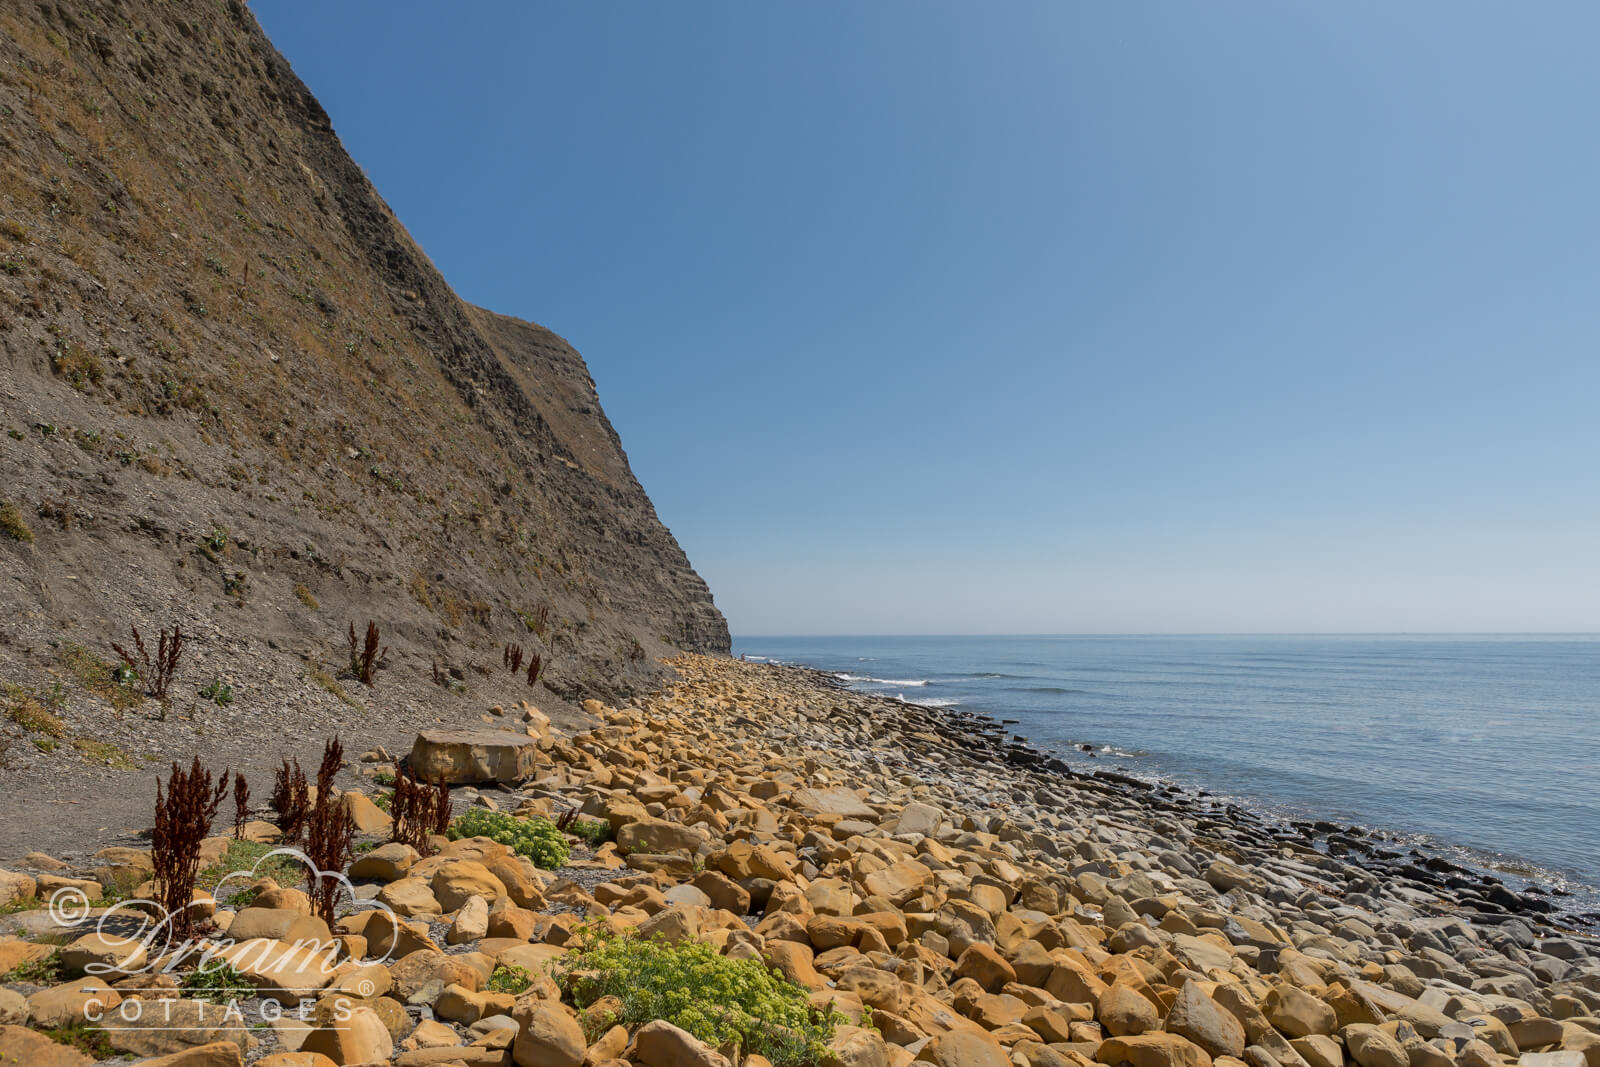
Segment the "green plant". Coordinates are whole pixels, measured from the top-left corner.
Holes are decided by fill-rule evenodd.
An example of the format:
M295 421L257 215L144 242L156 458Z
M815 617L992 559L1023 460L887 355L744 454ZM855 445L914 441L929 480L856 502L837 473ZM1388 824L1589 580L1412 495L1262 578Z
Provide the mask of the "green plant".
M65 724L46 704L39 694L20 686L8 684L3 689L6 699L6 717L28 731L54 738L63 738L66 734Z
M214 956L181 980L180 987L192 998L218 1004L248 999L256 995L256 988L225 959Z
M319 666L314 665L309 669L308 676L310 680L349 707L359 709L360 706L328 671Z
M133 770L138 768L131 756L115 744L84 737L77 737L72 740L73 747L89 762L121 770Z
M249 886L227 896L226 903L237 909L243 909L253 906L261 891L261 887L255 886Z
M107 1059L117 1054L110 1043L107 1031L80 1021L75 1021L63 1027L43 1029L42 1033L56 1043L73 1047L97 1060Z
M307 586L303 584L297 584L294 589L295 596L299 599L304 606L313 611L317 611L320 605Z
M227 706L233 702L233 692L232 687L219 679L215 679L206 686L198 691L198 695L202 698L210 700L219 706Z
M564 866L569 859L570 850L562 834L552 821L542 818L527 819L501 812L492 812L483 808L471 808L451 823L446 835L451 840L477 836L487 837L531 859L540 868L555 869Z
M532 977L526 968L514 965L498 965L489 978L485 987L486 991L518 995L525 991L532 983Z
M36 910L43 906L42 902L35 896L19 896L0 906L0 915L12 914L18 912ZM0 984L12 980L0 975Z
M110 703L118 713L141 703L146 698L138 685L139 678L137 670L124 664L114 664L76 643L66 642L61 647L59 658L61 664L80 686Z
M0 533L20 543L33 543L34 535L22 516L21 512L13 502L8 500L0 504Z
M762 1054L777 1067L795 1067L824 1062L827 1044L843 1018L835 1009L819 1010L811 1005L807 991L755 959L733 959L719 955L713 946L698 941L678 944L584 931L578 948L567 959L561 982L581 1009L608 995L621 1000L620 1017L612 1022L630 1027L655 1019L666 1020L714 1047L736 1044L744 1055Z
M104 365L98 356L68 342L59 342L52 358L52 366L56 373L65 378L76 390L85 391L92 385L100 384L104 377Z
M612 827L608 821L583 819L579 818L572 821L566 828L567 833L582 840L592 849L611 839L613 834Z
M257 876L270 877L281 885L292 885L300 879L303 873L302 865L293 857L286 855L273 856L263 862L264 858L278 846L254 841L232 840L229 844L221 862L203 870L197 880L197 885L208 890L214 889L223 878L230 874L241 871L253 871Z
M62 968L60 951L56 950L42 959L25 961L0 977L0 983L24 982L42 985L54 985L62 980ZM30 898L29 902L35 907L39 906L39 902ZM18 910L32 910L32 908L24 908Z

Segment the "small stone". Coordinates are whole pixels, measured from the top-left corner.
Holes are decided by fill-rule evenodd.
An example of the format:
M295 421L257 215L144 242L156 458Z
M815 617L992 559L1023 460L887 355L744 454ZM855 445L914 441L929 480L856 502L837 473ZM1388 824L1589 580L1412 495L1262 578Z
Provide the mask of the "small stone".
M90 1011L114 1008L122 1002L121 994L95 977L66 982L31 994L27 998L31 1015L31 1025L42 1028L57 1028L85 1022Z
M27 998L20 993L8 988L0 987L0 1026L24 1026L28 1021L31 1013Z
M489 905L483 896L474 894L462 904L446 936L446 942L451 945L466 944L483 938L487 933Z
M1292 985L1280 985L1273 988L1261 1002L1261 1011L1276 1028L1292 1037L1303 1037L1334 1034L1337 1026L1336 1015L1332 1007L1319 999Z
M350 815L358 833L370 835L388 832L393 823L392 817L381 809L371 800L363 794L355 791L348 791L339 796L340 803L344 810Z
M1193 979L1184 983L1165 1020L1165 1030L1189 1039L1214 1058L1224 1056L1241 1057L1246 1046L1246 1035L1243 1026L1232 1014L1218 1006ZM1361 1067L1381 1067L1374 1064ZM1402 1063L1396 1067L1407 1067Z
M1098 1020L1110 1034L1116 1037L1137 1035L1159 1030L1162 1020L1154 1005L1144 996L1132 987L1119 983L1111 986L1099 997L1096 1014Z
M890 828L892 833L903 834L918 834L927 836L936 835L944 817L943 812L934 806L922 803L911 803L906 806Z
M957 978L970 977L990 993L997 993L1008 983L1016 981L1017 976L1014 968L991 947L984 944L976 944L966 949L956 963L954 974Z
M42 1034L21 1026L0 1025L0 1064L34 1067L89 1067L95 1062L93 1058L67 1045L59 1044Z
M147 951L140 939L115 937L96 931L80 937L62 950L61 959L63 967L72 972L83 972L98 975L135 972L142 968L147 958Z
M629 1048L627 1058L646 1067L730 1067L727 1058L679 1027L663 1020L656 1020L647 1023L637 1031ZM534 1067L530 1064L522 1067Z
M377 899L402 917L439 915L445 910L427 883L420 879L407 877L388 883L379 893Z
M32 876L7 870L0 870L0 907L18 900L24 900L37 895L37 880Z
M512 1046L513 1058L518 1067L577 1067L583 1062L587 1046L581 1028L576 1019L558 1004L526 997L517 1002L512 1015L520 1028Z
M385 882L392 882L403 878L419 858L416 850L409 845L397 842L388 842L377 847L357 858L349 869L349 876L353 879L370 879Z
M491 901L507 894L504 884L481 863L468 860L448 860L439 867L433 876L430 885L433 896L445 911L456 911L475 895Z
M387 1061L394 1053L393 1040L388 1028L375 1010L363 1006L348 1009L347 1018L319 1027L306 1036L300 1051L321 1053L338 1064L363 1064Z
M661 819L647 817L623 825L616 833L616 844L623 853L642 852L653 854L664 854L676 852L696 853L706 841L705 832L697 827L687 826Z
M1212 1059L1203 1049L1179 1035L1159 1032L1107 1039L1101 1043L1095 1054L1095 1061L1112 1066L1127 1064L1131 1067L1212 1067Z
M988 1034L963 1030L934 1035L916 1055L915 1061L935 1064L939 1067L1010 1067L1010 1062L1002 1046Z
M1393 1036L1374 1025L1364 1024L1346 1026L1342 1032L1345 1048L1360 1067L1410 1067L1410 1057L1408 1051Z

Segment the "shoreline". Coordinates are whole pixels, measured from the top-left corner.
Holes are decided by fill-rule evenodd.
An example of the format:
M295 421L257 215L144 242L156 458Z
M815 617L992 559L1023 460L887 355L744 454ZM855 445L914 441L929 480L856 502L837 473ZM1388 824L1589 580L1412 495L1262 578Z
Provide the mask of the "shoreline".
M959 705L928 704L857 688L831 671L767 657L751 663L802 672L824 685L869 698L983 724L983 736L1022 759L1038 756L1033 764L1073 778L1087 778L1186 800L1203 812L1249 820L1280 840L1302 843L1325 855L1333 848L1338 856L1383 876L1403 876L1440 891L1463 891L1475 886L1494 895L1487 909L1463 906L1460 910L1482 922L1502 922L1512 917L1556 923L1564 929L1600 937L1600 886L1513 856L1504 859L1522 870L1494 865L1492 852L1419 832L1322 817L1307 806L1296 812L1292 803L1215 792L1198 783L1181 783L1159 774L1145 774L1125 768L1100 769L1072 750L1102 742L1066 742L1067 754L1053 747L1035 747L1031 740L1016 732L1019 722L996 713L966 709ZM1119 759L1136 759L1109 743ZM1010 745L999 737L1015 738Z
M1078 772L982 715L857 693L816 669L685 654L674 683L617 708L586 701L587 722L564 731L526 704L420 736L412 758L428 761L465 748L478 777L454 790L455 811L553 819L568 812L608 825L611 839L540 868L490 837L431 838L425 853L386 838L377 786L398 768L377 750L360 757L346 804L371 820L347 875L358 885L323 934L344 945L338 961L321 971L246 975L259 998L291 986L321 1014L301 1029L220 1027L203 1036L228 1064L292 1067L280 1054L344 1041L323 1011L358 978L386 991L354 1001L367 1045L341 1049L341 1062L592 1067L765 1067L767 1060L724 1054L672 1029L684 1056L659 1057L644 1044L667 1024L641 1020L588 1035L574 995L555 981L584 927L711 945L716 956L759 961L844 1021L808 1062L855 1067L1371 1067L1600 1067L1600 938L1553 927L1514 896L1492 913L1426 863L1407 873L1312 849L1297 830L1268 826L1247 810L1113 772ZM0 1059L72 1014L78 979L47 987L27 975L0 982L0 1007L21 1015L23 1026L0 1026ZM0 916L0 954L25 960L69 941L62 963L102 956L107 945L37 909ZM258 882L242 911L218 910L222 934L265 938L304 920L302 893ZM32 874L0 873L55 887L149 869L150 853L129 846L102 851L99 869L36 857ZM184 997L134 974L105 990L131 999ZM490 975L509 965L527 968L534 984L512 994L488 986ZM395 928L368 945L379 904L402 908ZM253 841L274 841L274 826L252 822ZM398 957L366 950L407 943ZM201 843L231 849L227 836Z

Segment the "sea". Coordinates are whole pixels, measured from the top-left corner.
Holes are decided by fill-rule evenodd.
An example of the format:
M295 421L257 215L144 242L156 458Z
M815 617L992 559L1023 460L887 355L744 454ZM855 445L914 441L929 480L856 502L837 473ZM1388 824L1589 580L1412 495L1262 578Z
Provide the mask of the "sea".
M1564 910L1600 907L1600 635L1406 635L737 637L735 655L824 670L852 689L930 706L982 713L1076 768L1110 770L1208 792L1273 818L1330 820L1393 834L1398 841L1503 877L1510 886L1540 885L1563 895Z

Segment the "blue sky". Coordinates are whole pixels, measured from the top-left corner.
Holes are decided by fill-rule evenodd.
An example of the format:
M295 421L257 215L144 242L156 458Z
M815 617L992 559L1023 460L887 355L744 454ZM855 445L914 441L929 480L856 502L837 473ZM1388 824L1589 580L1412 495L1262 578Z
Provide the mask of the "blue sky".
M739 633L1600 630L1599 362L1600 142L1593 134L1600 9L1581 4L966 3L441 4L257 0L252 10L329 112L347 147L447 278L465 299L554 328L583 352L637 474Z

